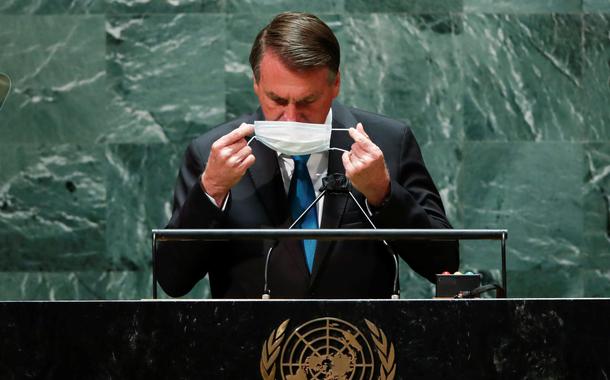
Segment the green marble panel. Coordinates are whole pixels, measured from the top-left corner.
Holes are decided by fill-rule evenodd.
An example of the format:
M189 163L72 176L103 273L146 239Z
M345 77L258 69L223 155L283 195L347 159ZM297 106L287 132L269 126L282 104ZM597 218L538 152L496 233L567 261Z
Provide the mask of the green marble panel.
M27 143L93 143L106 132L107 126L103 112L106 99L104 92L105 66L104 20L103 16L11 16L1 15L0 45L2 49L0 56L0 69L12 77L13 85L11 93L5 102L0 120L0 144Z
M603 297L607 298L610 297L610 271L607 266L605 267L593 270L587 270L583 276L584 290L584 295L587 297Z
M587 266L593 269L605 269L610 268L610 142L591 143L584 145L585 162L586 168L583 205L585 218L584 223L584 235L585 243L583 248L587 253L588 259Z
M106 238L107 253L116 268L139 270L151 267L151 230L155 228L163 228L171 218L173 189L185 147L166 144L123 144L119 145L109 145L106 150L106 156L109 162L109 169L107 177L107 215Z
M464 0L464 12L481 13L569 13L580 12L582 8L582 0Z
M508 228L508 270L528 272L534 270L555 271L560 269L569 270L585 265L589 256L583 249L583 224L582 189L584 170L582 145L569 143L541 143L525 142L521 143L480 142L465 144L463 163L458 181L464 228ZM463 242L463 251L475 268L497 268L499 264L499 246L478 250L474 242ZM491 249L498 254L489 254Z
M249 62L249 56L253 41L260 30L271 21L274 15L258 15L232 14L227 16L227 48L224 55L225 71L227 120L243 114L252 112L259 107L258 100L253 91L253 77ZM343 47L342 32L342 22L340 16L334 15L321 15L320 18L329 25Z
M278 13L287 11L306 12L313 13L319 16L320 13L342 13L345 8L345 0L226 0L225 10L229 13L235 13L258 14L265 15L271 18Z
M88 146L63 145L50 147L28 145L3 148L1 169L10 161L8 173L3 175L3 184L0 190L0 270L37 270L50 271L89 268L106 268L108 264L105 255L105 242L104 238L106 203L105 170L103 149Z
M610 12L610 0L583 0L583 10L586 12Z
M130 16L114 16L109 18L107 25L108 75L112 96L107 112L109 122L113 129L103 141L115 143L153 143L170 141L184 143L225 119L225 87L223 77L224 64L222 56L225 48L223 32L225 25L224 16L213 14L178 14L174 15Z
M0 14L80 14L103 13L105 9L105 0L3 0L0 6Z
M462 148L461 144L457 142L441 141L434 141L421 146L422 153L427 168L431 175L440 194L445 208L446 214L450 222L454 227L459 228L462 224L459 213L460 201L458 197L458 176L460 168L462 164Z
M463 7L464 0L379 0L375 1L359 0L347 0L345 5L346 11L355 13L388 12L427 13L436 13L461 12Z
M598 269L564 268L558 270L550 271L539 268L534 268L527 271L509 271L508 276L509 281L508 285L510 297L538 297L561 298L566 297L570 298L589 297L610 297L610 273L607 267Z
M584 115L580 106L584 95L582 76L581 36L582 20L578 15L479 15L471 14L464 17L464 34L461 41L464 46L465 95L464 100L464 124L467 138L471 140L577 140L581 138Z
M610 140L610 14L585 14L583 18L584 64L582 85L585 93L582 107L585 121L583 131L583 139L591 141Z
M137 0L105 0L107 4L106 6L108 13L133 13L140 14L163 13L181 13L204 12L218 12L222 11L224 0Z
M404 261L400 261L400 267L399 279L400 283L400 296L404 299L428 299L433 297L435 293L435 288L433 284L413 271Z
M508 271L507 275L508 281L508 296L514 298L560 298L567 297L571 298L584 297L589 296L585 285L585 281L589 272L578 268L560 268L552 270L537 267L524 271Z
M458 16L444 14L432 15L362 14L345 17L344 33L346 41L343 45L342 98L346 104L399 119L409 120L421 144L431 140L462 139L462 75L459 60L460 54L456 35L461 32L461 20Z
M226 22L227 26L226 34L227 48L224 55L224 75L226 86L226 119L232 119L240 115L253 112L259 106L258 100L253 91L253 77L251 68L249 62L249 56L252 44L258 32L272 19L272 15L248 15L232 14L227 16Z
M97 271L53 272L0 272L0 300L7 300L135 300L152 298L152 273L148 270L143 271ZM188 299L210 298L209 282L205 279L195 286L193 290L182 298ZM170 298L159 289L159 298Z

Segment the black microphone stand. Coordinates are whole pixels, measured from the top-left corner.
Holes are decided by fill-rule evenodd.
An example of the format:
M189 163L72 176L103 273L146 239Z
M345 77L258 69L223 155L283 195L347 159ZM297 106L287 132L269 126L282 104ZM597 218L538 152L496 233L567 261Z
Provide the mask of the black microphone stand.
M377 228L354 196L350 189L351 182L342 174L335 173L323 178L323 185L320 193L316 198L299 216L288 228L289 230L294 228L304 217L310 209L316 205L321 198L327 194L348 194L357 206L361 213L366 219L372 228L376 230ZM381 239L387 251L393 256L395 270L393 288L391 299L400 299L399 276L399 261L397 255L385 239ZM277 239L269 249L266 256L264 274L264 287L262 299L270 299L270 291L268 281L268 272L271 255L278 243Z

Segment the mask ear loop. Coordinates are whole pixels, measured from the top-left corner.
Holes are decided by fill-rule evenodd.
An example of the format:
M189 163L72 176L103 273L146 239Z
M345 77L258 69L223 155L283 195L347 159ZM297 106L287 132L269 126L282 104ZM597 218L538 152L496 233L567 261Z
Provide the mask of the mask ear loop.
M247 141L247 145L249 146L251 142L255 139L256 136L254 135Z

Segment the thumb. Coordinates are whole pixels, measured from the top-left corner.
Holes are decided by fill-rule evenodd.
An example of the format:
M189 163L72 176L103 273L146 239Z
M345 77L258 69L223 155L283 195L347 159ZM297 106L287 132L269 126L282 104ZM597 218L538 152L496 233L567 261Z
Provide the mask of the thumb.
M366 133L362 124L362 123L359 122L357 125L357 130L367 137L367 138L371 139L370 138L367 133Z

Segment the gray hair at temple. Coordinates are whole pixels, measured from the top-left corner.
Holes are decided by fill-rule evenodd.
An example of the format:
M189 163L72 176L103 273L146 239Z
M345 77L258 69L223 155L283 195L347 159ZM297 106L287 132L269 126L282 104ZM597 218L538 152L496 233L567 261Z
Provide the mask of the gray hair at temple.
M279 14L266 26L259 32L253 44L249 59L256 82L260 80L260 63L264 54L268 49L277 55L287 67L296 70L309 70L324 67L329 68L329 83L333 82L339 70L340 60L340 46L332 30L322 21L314 15L306 13L292 12L285 12Z

